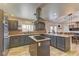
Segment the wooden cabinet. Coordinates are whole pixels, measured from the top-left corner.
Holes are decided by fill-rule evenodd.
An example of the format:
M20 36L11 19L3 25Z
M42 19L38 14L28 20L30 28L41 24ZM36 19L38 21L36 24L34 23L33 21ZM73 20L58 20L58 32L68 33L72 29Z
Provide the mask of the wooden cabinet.
M45 30L45 23L43 22L38 22L40 21L36 22L35 23L35 30Z
M18 21L16 20L8 20L9 30L18 30Z
M64 51L66 49L65 46L65 42L66 42L64 37L57 37L57 48L58 48Z
M22 35L20 36L16 36L10 37L10 48L15 47L26 45L28 45L32 43L33 41L31 38L26 35Z
M27 39L25 35L21 36L19 36L20 38L20 43L19 41L20 45L21 46L25 45L25 43L27 40Z
M56 36L51 36L51 43L50 41L51 45L52 46L56 47L56 42L57 44L56 40L57 42Z
M27 36L26 38L27 40L26 44L30 45L31 44L35 41L34 40Z
M37 52L38 56L50 56L50 41L48 41L50 40L41 42L40 41L41 45L40 47L38 43L38 54Z
M46 41L36 42L32 43L34 44L30 44L29 49L30 55L33 56L50 56L50 40L44 40ZM40 46L39 44L40 42Z
M70 37L65 37L59 36L47 35L49 36L51 40L50 45L54 47L63 51L69 51L70 49Z
M18 36L16 37L11 37L10 40L10 49L12 47L16 47L20 45L20 37Z
M20 37L18 36L19 37L15 37L13 41L14 46L16 46L16 47L20 45L19 41L20 43Z

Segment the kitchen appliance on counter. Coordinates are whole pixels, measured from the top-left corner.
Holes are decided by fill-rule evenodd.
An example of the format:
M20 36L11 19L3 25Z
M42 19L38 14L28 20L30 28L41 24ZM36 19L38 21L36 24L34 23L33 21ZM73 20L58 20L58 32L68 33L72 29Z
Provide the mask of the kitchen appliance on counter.
M3 10L0 10L0 56L7 55L9 44L8 31L8 20L7 15L6 17Z

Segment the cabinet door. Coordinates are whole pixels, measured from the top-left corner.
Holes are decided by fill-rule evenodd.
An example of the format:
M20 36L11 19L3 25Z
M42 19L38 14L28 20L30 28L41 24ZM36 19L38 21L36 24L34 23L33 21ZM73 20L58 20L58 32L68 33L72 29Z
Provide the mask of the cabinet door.
M63 37L57 37L57 48L62 49L60 50L64 50L65 46L65 41L64 43L65 38Z
M28 43L28 37L27 35L24 41L24 44L27 45Z
M15 37L14 41L14 45L15 47L20 46L20 37L18 36L19 37Z
M40 22L35 22L35 26L36 30L45 30L45 24L46 23L42 22L38 21Z
M40 56L50 56L50 41L44 41L40 42L39 42L38 44L37 47L38 45L37 50L37 55ZM39 43L40 43L40 47L39 44Z
M20 37L18 36L16 37L11 37L10 40L10 46L11 48L14 47L20 46Z
M17 30L18 28L18 21L14 20L10 20L8 21L9 29L10 30Z
M32 44L33 41L34 40L29 37L27 37L27 44Z
M70 49L70 38L68 37L66 38L65 39L65 51L69 51Z
M18 30L18 21L15 21L14 24L14 30Z
M10 37L10 48L14 46L13 45L14 39L13 41L14 37Z
M57 47L56 46L56 36L52 36L51 39L51 46Z
M25 35L21 36L20 37L20 44L21 46L25 45L26 37Z

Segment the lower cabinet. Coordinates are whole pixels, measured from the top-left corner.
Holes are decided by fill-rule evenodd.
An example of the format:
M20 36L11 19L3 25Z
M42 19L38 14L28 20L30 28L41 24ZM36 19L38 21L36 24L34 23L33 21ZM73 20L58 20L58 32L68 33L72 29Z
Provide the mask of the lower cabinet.
M11 37L10 40L10 48L19 46L20 44L20 37L18 36L16 37Z
M33 39L31 39L31 38L27 36L26 39L25 44L29 45L30 44L32 43Z
M51 46L55 47L63 51L69 51L70 49L70 38L68 37L54 36L49 37L51 38L51 43L50 41L51 45Z
M31 38L25 35L21 35L23 36L16 36L10 37L10 48L15 47L26 45L28 45L32 43L33 41Z
M20 46L26 45L24 44L26 43L27 45L27 40L25 35L19 37L20 39L18 40L20 40L19 44L20 42Z

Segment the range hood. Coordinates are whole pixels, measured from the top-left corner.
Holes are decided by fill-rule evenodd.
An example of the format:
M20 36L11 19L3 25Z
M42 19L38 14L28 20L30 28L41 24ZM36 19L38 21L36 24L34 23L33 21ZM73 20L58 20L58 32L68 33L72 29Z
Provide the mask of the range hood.
M43 22L44 20L41 16L41 11L42 11L41 7L39 7L36 9L36 13L34 14L36 17L36 21L34 22L35 28L35 30L45 30L45 23Z
M39 7L36 9L36 13L33 14L36 16L36 20L38 21L42 20L41 21L45 20L41 17L41 13L42 9L43 8Z

